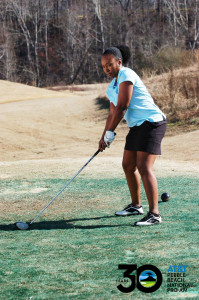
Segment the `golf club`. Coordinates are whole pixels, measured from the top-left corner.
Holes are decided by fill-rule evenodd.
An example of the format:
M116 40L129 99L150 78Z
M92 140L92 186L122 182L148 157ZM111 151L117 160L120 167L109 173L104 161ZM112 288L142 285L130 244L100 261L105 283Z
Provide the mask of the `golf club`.
M22 222L16 222L15 225L17 229L22 230L26 230L30 228L30 225L34 223L35 221L48 207L63 191L75 178L89 163L100 151L100 149L98 149L95 153L87 162L67 183L53 198L40 212L30 223Z

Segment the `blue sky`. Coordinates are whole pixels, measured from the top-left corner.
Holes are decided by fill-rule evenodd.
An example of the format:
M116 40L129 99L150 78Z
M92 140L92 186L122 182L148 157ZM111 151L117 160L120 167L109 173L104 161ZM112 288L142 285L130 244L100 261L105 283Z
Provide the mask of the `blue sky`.
M157 277L155 273L150 270L145 270L147 271L142 272L139 278L141 279L139 280L143 280L147 278L148 278L150 272L150 276L151 276L155 279L157 279Z

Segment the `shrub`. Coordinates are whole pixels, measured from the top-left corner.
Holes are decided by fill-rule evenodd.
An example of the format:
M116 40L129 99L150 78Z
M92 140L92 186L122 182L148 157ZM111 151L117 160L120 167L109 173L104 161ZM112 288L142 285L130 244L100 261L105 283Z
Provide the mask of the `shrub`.
M134 62L135 66L134 67L135 71L137 71L139 75L145 78L149 76L156 74L156 75L176 69L183 67L187 67L193 64L198 60L199 60L199 55L198 51L183 50L178 48L175 48L165 47L163 48L162 48L153 55L151 56L147 56L142 53L138 52L135 56Z

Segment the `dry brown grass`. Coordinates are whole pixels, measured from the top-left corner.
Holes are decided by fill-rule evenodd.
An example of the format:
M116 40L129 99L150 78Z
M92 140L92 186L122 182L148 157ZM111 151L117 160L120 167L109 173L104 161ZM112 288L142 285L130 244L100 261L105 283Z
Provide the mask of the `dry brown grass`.
M0 104L19 101L37 99L51 98L58 97L65 97L69 95L69 91L65 91L61 92L51 91L47 89L39 88L26 85L18 83L6 81L4 80L0 80L1 96L0 100Z
M185 68L190 66L198 62L199 56L199 51L197 50L193 51L180 49L175 47L176 48L169 47L167 46L160 49L155 53L151 56L145 56L144 54L140 57L142 58L141 62L137 62L139 73L144 79L152 75L150 74L155 74L157 75L181 68Z
M146 85L155 101L160 108L166 113L168 121L172 123L180 122L189 124L198 125L199 123L199 72L198 63L193 66L172 71L168 73L156 76L152 76L145 81Z

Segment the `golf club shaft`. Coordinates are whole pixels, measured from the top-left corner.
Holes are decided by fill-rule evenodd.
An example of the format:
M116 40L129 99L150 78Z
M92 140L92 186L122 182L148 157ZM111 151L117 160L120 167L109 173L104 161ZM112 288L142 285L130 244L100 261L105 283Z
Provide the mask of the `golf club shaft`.
M45 211L48 207L62 192L75 178L89 163L100 151L100 149L98 149L95 153L87 162L74 176L70 179L67 183L54 197L40 212L30 223L30 225Z

